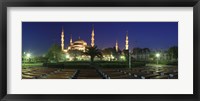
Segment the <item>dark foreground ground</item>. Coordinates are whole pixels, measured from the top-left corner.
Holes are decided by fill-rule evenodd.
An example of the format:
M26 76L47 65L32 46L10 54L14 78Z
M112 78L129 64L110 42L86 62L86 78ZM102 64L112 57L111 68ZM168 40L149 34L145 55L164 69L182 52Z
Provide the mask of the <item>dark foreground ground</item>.
M65 68L55 68L39 67L35 67L23 68L22 71L22 79L178 79L178 70L177 66L164 66L160 67L156 66L143 66L145 67L127 68L89 68L85 69L83 68L79 69Z

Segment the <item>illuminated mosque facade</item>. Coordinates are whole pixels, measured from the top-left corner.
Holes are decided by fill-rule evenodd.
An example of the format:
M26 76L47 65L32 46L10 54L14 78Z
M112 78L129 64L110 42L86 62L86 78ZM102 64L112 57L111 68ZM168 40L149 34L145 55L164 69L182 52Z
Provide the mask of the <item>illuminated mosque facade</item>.
M72 37L72 33L70 38L70 42L69 47L68 45L66 49L65 50L64 40L65 42L64 37L64 30L62 27L61 38L61 50L65 53L66 53L70 50L79 50L85 52L87 47L89 47L86 41L82 40L79 36L79 39L73 42ZM95 44L94 43L94 39L95 41L94 37L95 33L94 35L94 27L92 28L91 41L91 45L93 48Z
M94 26L92 26L91 38L91 42L89 46L87 42L83 40L79 37L79 39L73 42L72 35L73 34L71 34L69 42L71 43L65 48L65 44L63 43L65 43L65 39L64 39L65 37L64 30L62 27L61 38L61 49L65 54L69 54L67 53L71 50L78 50L84 52L86 51L87 47L94 47L95 45L95 35ZM129 47L128 32L126 33L125 44L125 50L128 50ZM116 39L115 48L116 52L120 51L119 50L118 42Z
M66 49L64 44L65 40L64 37L65 37L64 33L64 29L62 27L61 38L61 50L66 53L70 50L79 50L85 52L87 47L89 47L86 41L85 41L81 39L80 40L80 36L79 39L73 42L72 38L72 34L71 33L70 40L70 44ZM95 37L94 37L95 35L94 30L94 26L92 27L91 40L91 47L94 47L95 43L94 40L95 42ZM128 38L128 31L126 35L125 46L125 50L128 50L129 45L127 44L129 43ZM119 49L118 43L117 39L116 42L115 46L117 53Z

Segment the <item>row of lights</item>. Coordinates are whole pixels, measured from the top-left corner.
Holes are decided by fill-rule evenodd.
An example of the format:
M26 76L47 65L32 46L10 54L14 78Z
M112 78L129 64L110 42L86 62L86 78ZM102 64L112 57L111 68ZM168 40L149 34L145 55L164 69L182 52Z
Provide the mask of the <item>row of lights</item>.
M24 52L24 56L25 54L27 58L31 58L31 53L28 53ZM160 56L160 53L156 53L155 55L157 58L157 63L158 65L158 60ZM125 56L121 56L119 57L123 60L125 60ZM68 54L66 54L66 58L69 59L70 57L70 55ZM109 56L112 58L110 59L114 59L114 56L113 55Z
M157 58L157 60L160 56L160 53L156 53L155 55ZM70 58L70 55L68 54L67 53L65 57L68 59ZM119 57L124 60L125 58L126 57L122 55L122 56ZM29 53L27 53L26 56L29 57L32 55ZM111 57L109 58L114 59L114 56L112 55L109 56Z

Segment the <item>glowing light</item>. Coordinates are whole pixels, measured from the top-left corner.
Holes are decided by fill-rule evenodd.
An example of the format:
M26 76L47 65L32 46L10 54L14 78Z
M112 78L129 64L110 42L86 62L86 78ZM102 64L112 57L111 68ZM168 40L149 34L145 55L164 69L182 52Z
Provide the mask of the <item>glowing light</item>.
M32 56L30 55L32 54L28 53L25 55L29 58Z
M69 54L66 54L66 57L67 59L70 58Z
M111 55L111 59L114 59L114 57L115 56Z
M74 59L71 57L70 56L69 61L72 61Z
M121 55L123 56L120 56L121 61L122 60L125 60L125 56Z
M160 55L159 53L156 53L157 61L157 66L158 64L158 60L160 59L157 59L161 56Z
M160 54L158 53L156 53L156 57L159 58L160 56Z

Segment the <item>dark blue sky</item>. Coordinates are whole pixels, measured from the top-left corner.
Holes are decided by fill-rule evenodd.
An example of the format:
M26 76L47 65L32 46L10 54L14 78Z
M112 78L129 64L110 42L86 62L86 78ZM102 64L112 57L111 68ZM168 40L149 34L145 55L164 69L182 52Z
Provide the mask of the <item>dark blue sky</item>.
M80 38L84 40L90 45L91 34L92 28L92 24L94 24L95 32L95 45L97 45L99 49L110 47L114 47L117 38L119 45L119 49L124 49L125 45L125 39L126 31L128 31L129 35L129 48L138 47L144 48L145 47L152 49L166 49L170 47L175 45L178 46L178 22L22 22L22 50L25 51L29 51L29 50L35 55L41 55L45 53L46 53L53 43L60 43L62 26L64 27L65 35L65 48L69 43L70 33L72 33L73 41L77 40L80 35Z

